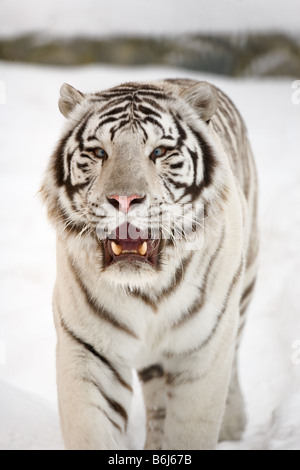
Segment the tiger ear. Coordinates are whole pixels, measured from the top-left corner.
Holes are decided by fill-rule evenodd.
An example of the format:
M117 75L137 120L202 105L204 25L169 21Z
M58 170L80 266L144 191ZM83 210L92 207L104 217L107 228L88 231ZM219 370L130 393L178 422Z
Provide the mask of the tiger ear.
M84 94L83 94L70 85L66 83L64 83L61 88L60 91L60 95L59 104L58 102L59 109L63 115L63 116L67 118L76 105L81 102L84 98Z
M207 82L199 82L194 85L183 91L180 95L183 98L197 111L198 111L202 119L206 122L208 122L216 112L218 105L218 96L216 88Z

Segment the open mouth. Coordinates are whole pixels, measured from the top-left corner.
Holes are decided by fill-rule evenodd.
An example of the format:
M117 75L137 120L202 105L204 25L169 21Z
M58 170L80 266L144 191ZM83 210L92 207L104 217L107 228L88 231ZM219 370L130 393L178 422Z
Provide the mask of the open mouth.
M154 239L148 238L148 234L139 232L140 233L135 232L134 238L130 237L129 223L124 226L118 227L113 237L106 238L104 245L105 253L105 264L108 266L118 261L133 262L137 261L149 264L153 267L155 267L157 263L158 254L160 242L160 239Z

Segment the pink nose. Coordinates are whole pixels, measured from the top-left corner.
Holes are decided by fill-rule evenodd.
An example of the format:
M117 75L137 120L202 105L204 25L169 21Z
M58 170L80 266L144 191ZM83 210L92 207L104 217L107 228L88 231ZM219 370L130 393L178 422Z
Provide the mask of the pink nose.
M112 195L107 198L110 203L116 208L121 211L125 213L128 213L131 206L133 204L142 203L145 198L146 197L134 194L133 195L127 196Z

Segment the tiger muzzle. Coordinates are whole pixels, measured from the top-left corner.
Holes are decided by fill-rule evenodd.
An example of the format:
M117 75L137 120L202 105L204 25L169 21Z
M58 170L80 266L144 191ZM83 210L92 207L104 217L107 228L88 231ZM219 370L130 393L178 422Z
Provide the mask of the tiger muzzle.
M138 262L150 264L154 268L157 264L159 249L161 238L150 238L148 232L142 232L131 224L125 223L118 227L113 234L106 238L104 243L105 257L105 263L107 267L114 263L122 261L128 263Z

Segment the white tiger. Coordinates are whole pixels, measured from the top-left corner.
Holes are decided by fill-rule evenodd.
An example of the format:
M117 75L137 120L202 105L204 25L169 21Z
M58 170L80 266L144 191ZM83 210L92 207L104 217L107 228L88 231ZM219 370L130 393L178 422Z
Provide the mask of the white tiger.
M59 107L67 120L63 135L50 161L42 187L42 193L49 215L57 230L57 279L52 302L57 332L57 376L60 419L65 444L68 449L124 449L128 416L132 394L132 370L136 369L142 384L147 417L146 449L214 449L219 439L239 439L246 423L244 407L237 374L237 347L255 282L258 245L256 214L257 187L255 167L243 120L227 96L209 83L187 80L165 80L148 83L127 83L102 92L83 94L66 84L62 86ZM184 213L189 223L181 224Z

